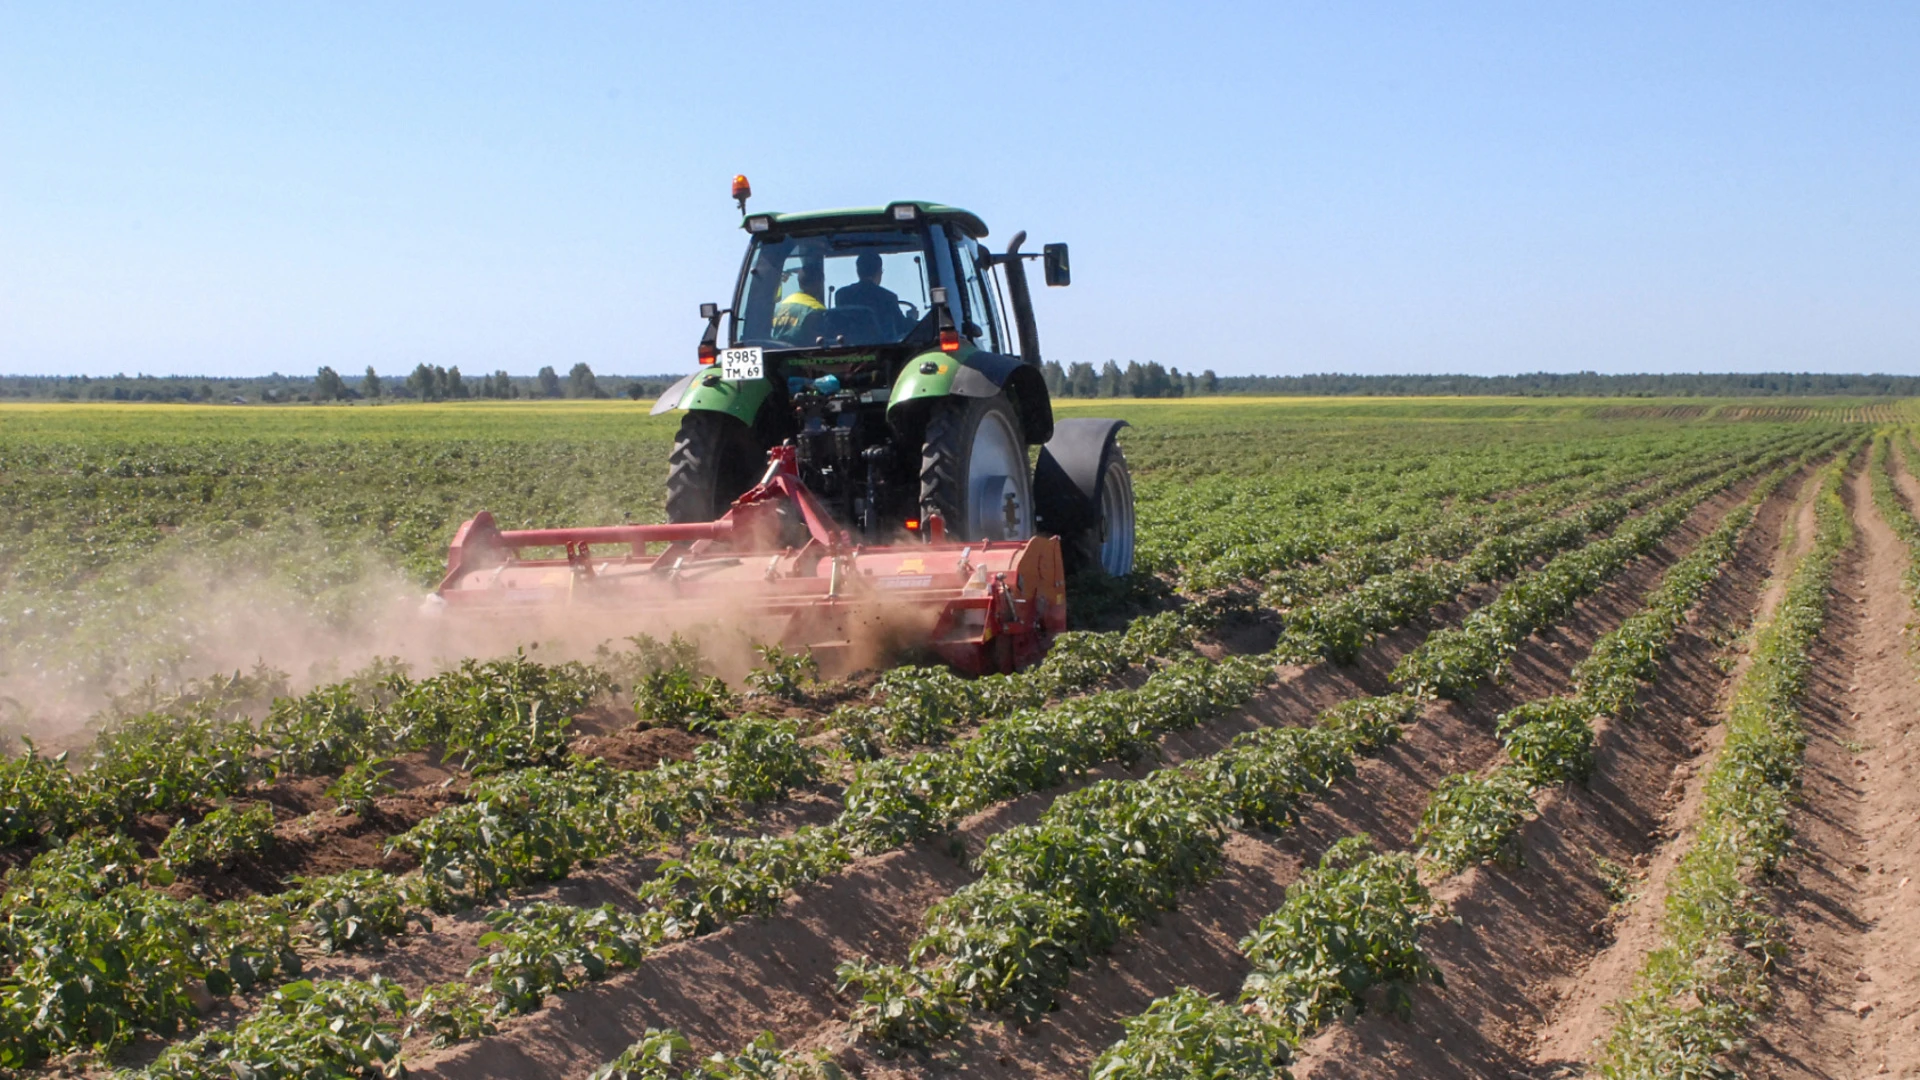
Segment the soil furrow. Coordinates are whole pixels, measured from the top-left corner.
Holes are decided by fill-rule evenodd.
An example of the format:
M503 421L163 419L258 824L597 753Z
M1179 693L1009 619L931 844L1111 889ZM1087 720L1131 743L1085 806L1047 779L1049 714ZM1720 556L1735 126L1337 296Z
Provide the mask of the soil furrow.
M1737 653L1712 648L1707 655L1720 662L1710 691L1674 664L1703 645L1696 633L1680 636L1637 726L1654 728L1693 725L1683 752L1660 759L1607 752L1607 738L1632 734L1617 724L1598 732L1601 757L1586 794L1595 802L1605 798L1623 818L1628 858L1613 860L1623 871L1584 875L1599 882L1609 921L1585 960L1553 978L1551 1016L1530 1033L1531 1057L1543 1076L1578 1067L1612 1024L1605 1007L1628 991L1645 955L1659 940L1669 874L1688 844L1675 841L1692 833L1702 805L1706 768L1724 741L1725 694L1747 668L1751 630L1768 618L1782 598L1792 568L1811 547L1814 536L1814 485L1804 479L1790 497L1779 497L1758 517L1753 533L1695 621L1721 643L1737 642ZM1737 581L1752 588L1743 607L1718 600ZM1663 769L1633 782L1619 771L1630 764L1644 768L1657 759Z
M1775 979L1775 1011L1753 1041L1754 1074L1782 1078L1920 1077L1920 887L1920 746L1915 671L1901 631L1914 614L1900 581L1910 554L1875 510L1864 471L1850 483L1852 509L1861 540L1837 573L1828 624L1816 650L1816 685L1809 690L1804 715L1809 734L1802 804L1795 816L1797 860L1780 898L1791 945ZM1907 476L1908 499L1916 489Z

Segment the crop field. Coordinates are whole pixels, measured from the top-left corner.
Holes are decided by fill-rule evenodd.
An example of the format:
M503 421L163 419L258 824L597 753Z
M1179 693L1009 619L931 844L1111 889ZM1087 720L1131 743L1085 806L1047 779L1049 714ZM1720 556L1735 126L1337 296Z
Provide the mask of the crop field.
M1136 573L1072 592L1073 627L1036 667L970 680L906 655L880 669L836 671L722 625L665 630L642 615L591 648L534 639L457 652L416 619L458 523L486 508L508 527L658 521L675 420L626 401L263 408L71 404L0 406L0 1076L166 1078L1014 1078L1920 1076L1920 751L1914 598L1920 587L1920 408L1888 399L1245 399L1057 402L1060 410L1124 417L1140 521Z

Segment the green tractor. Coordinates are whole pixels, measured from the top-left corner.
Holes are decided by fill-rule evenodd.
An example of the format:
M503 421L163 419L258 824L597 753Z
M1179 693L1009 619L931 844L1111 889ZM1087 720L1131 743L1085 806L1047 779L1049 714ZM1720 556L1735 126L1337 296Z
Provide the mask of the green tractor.
M706 303L698 367L658 398L652 413L683 412L666 479L670 523L713 522L767 475L770 451L789 446L801 481L860 545L893 545L942 533L950 540L1009 541L1057 535L1068 573L1128 574L1134 562L1134 512L1130 476L1116 436L1124 420L1055 419L1045 381L1025 260L1040 259L1047 286L1070 284L1067 245L1048 243L1038 255L1020 251L1026 234L1016 233L1001 254L986 246L987 224L968 210L922 200L812 213L746 213L746 179L736 177L734 191L750 239L730 307Z

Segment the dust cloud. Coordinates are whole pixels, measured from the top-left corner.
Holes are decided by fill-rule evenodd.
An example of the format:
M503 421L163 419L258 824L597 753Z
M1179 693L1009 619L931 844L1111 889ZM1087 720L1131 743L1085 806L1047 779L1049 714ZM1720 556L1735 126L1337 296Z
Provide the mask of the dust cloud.
M617 606L563 606L475 616L429 600L432 591L367 555L334 556L332 566L312 561L313 551L282 555L271 569L235 569L192 552L150 558L120 582L95 582L84 592L63 598L11 596L4 607L9 640L0 640L0 735L12 753L23 733L50 750L79 746L90 738L89 724L120 697L140 690L161 691L210 676L267 669L282 673L295 694L345 676L377 660L396 658L419 677L457 665L463 658L493 658L524 650L541 661L592 660L606 649L620 650L641 633L663 641L677 633L698 645L709 669L734 684L761 662L755 647L768 642L812 649L825 677L888 664L927 638L931 615L922 605L873 603L791 627L784 617L754 618L742 607L685 609L639 602ZM325 588L313 588L313 574L329 573Z

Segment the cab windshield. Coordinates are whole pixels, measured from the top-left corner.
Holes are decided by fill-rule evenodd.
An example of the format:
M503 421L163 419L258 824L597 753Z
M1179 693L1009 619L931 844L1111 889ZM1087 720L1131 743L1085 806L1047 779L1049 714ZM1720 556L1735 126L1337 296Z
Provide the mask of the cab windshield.
M902 341L921 325L928 310L929 271L925 236L919 229L893 230L882 229L754 240L733 326L734 344L782 349L885 345Z

